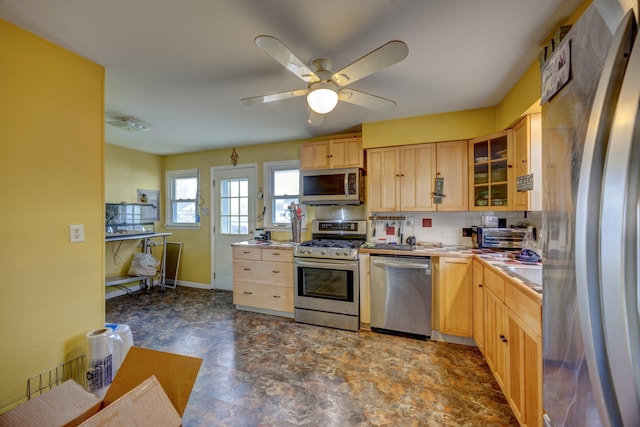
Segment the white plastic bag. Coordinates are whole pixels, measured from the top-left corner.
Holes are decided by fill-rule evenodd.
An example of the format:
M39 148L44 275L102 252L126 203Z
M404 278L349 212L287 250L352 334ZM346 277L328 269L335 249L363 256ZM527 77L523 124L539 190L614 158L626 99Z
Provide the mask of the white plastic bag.
M157 268L160 263L152 254L148 253L139 253L135 254L130 267L128 274L132 276L153 276L157 274Z

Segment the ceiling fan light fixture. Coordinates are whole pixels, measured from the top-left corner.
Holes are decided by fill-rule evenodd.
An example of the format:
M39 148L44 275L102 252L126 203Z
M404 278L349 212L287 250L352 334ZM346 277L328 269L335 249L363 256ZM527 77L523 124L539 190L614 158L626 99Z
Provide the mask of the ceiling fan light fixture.
M108 121L106 122L113 126L126 131L141 132L147 131L150 129L139 121L135 119L127 117L121 117L123 118L118 118L114 120Z
M338 100L338 94L335 89L330 83L324 82L318 82L310 85L310 91L307 96L307 101L310 108L318 114L325 114L333 110L337 104Z

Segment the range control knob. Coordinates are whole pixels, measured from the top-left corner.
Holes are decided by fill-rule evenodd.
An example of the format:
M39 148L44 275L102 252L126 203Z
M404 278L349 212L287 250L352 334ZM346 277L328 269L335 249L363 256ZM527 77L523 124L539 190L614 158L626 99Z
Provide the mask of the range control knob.
M335 253L337 256L342 254L342 251L338 249L338 250L335 251Z
M323 251L322 249L320 253L323 255L326 255L327 251L323 249Z

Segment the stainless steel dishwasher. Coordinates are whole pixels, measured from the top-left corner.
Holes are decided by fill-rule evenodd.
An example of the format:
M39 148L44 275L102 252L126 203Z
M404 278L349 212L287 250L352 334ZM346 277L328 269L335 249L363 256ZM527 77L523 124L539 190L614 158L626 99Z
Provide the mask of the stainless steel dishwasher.
M371 331L412 337L423 339L430 339L432 332L432 278L431 259L427 257L398 256L370 255L371 314Z

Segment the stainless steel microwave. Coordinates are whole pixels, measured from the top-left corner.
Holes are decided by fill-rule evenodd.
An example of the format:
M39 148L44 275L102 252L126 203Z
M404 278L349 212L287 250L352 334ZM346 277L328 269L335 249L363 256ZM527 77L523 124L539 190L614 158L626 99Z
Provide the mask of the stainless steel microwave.
M309 205L357 205L364 202L364 182L362 169L355 168L339 169L307 170L301 171L300 180L301 203Z

